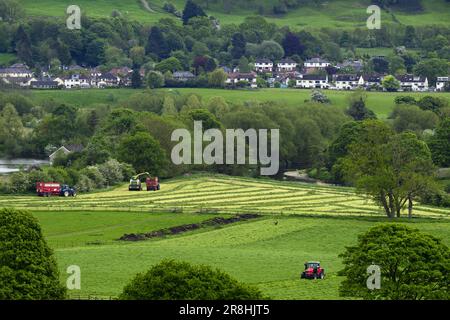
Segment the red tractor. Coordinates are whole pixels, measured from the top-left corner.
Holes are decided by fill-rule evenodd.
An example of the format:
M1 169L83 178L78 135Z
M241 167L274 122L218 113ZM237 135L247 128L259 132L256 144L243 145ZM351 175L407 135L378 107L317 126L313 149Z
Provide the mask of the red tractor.
M302 279L324 279L325 275L325 270L320 266L320 262L314 261L309 262L304 263L305 269L302 273L301 276Z

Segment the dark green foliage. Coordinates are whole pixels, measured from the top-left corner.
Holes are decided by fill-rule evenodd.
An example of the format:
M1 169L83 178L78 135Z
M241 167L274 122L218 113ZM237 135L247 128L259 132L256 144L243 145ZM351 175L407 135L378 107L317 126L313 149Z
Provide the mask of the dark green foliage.
M131 80L132 86L132 88L137 89L142 87L142 79L140 73L139 68L135 68L133 71Z
M133 135L125 136L120 142L118 148L119 159L132 165L137 172L151 172L152 174L161 176L168 161L165 151L161 147L158 141L154 139L151 135L145 132L138 132Z
M164 260L160 264L153 266L146 274L139 274L126 286L119 298L125 300L256 300L263 299L261 292L256 288L240 283L222 271L206 266L198 265L200 266L192 265L186 262L177 262L173 260Z
M153 54L160 58L163 58L167 56L168 52L168 48L166 40L160 28L156 26L155 26L151 28L149 35L148 42L146 48L146 53L149 54Z
M206 14L201 7L191 0L188 0L183 11L182 19L184 25L188 24L189 20L192 18L197 17L201 17L206 16Z
M47 245L37 220L28 212L11 209L1 209L0 215L0 300L44 300L65 299L65 288L59 283L59 275L55 259L53 258L51 249Z
M450 167L450 118L448 117L441 121L441 122L436 130L435 135L431 138L429 142L429 146L431 151L433 160L435 164L441 167Z
M372 228L366 233L358 236L358 243L354 246L347 247L345 252L340 255L343 260L344 268L339 274L347 277L340 285L340 293L344 296L357 297L370 300L380 299L397 300L420 300L437 299L448 300L450 296L450 251L448 247L435 237L400 224L382 224ZM378 265L381 269L381 289L368 290L366 283L368 277L367 268L371 265Z
M350 106L348 110L347 109L347 114L353 118L354 120L359 121L367 119L376 119L376 117L375 113L366 107L364 99L361 96L360 99L355 101L352 101Z

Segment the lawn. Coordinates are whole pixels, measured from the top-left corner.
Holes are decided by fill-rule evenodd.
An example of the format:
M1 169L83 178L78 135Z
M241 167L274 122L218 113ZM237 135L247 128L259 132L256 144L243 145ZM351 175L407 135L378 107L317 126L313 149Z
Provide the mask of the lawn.
M212 97L221 96L227 101L233 103L244 103L247 101L273 101L282 105L297 106L301 107L304 103L304 101L310 99L311 90L303 89L270 89L248 90L235 90L192 88L182 88L180 89L159 89L158 91L186 94L196 94L200 96L204 102L208 102ZM122 105L134 94L141 92L143 90L125 89L85 89L87 90L39 91L32 91L29 96L33 100L39 105L50 99L62 103L71 104L79 107L88 108L93 108L97 104L105 104L113 106L118 106ZM444 98L450 101L450 93L404 93L368 92L367 106L372 110L381 118L387 118L394 106L394 100L396 96L403 95L410 95L418 98L428 95L426 94ZM352 93L345 91L336 91L326 90L325 93L330 99L332 104L344 108L348 108L348 96Z
M267 20L281 26L287 25L295 29L308 28L316 29L325 27L334 28L346 28L365 27L369 15L365 12L371 1L366 0L342 1L325 2L319 5L311 5L288 11L287 15L277 16L271 15L271 9L276 2L272 0L265 0L265 12ZM139 0L79 0L75 3L80 6L83 12L89 16L102 18L109 17L113 10L117 10L130 19L152 24L163 18L174 17L161 9L166 0L146 0L154 12L147 12ZM413 25L447 24L450 19L450 12L446 3L442 0L428 0L423 2L425 10L418 14L412 14L395 11L391 14L385 11L382 12L382 23ZM64 17L66 8L74 2L67 0L44 0L40 1L26 0L19 0L24 6L29 15ZM222 24L241 23L246 17L258 14L258 6L252 6L247 9L243 6L232 8L230 13L225 13L222 3L211 4L205 11L220 20ZM170 3L175 4L178 10L183 10L185 0L174 0Z
M3 66L8 66L16 60L16 56L14 54L6 53L0 53L0 67Z

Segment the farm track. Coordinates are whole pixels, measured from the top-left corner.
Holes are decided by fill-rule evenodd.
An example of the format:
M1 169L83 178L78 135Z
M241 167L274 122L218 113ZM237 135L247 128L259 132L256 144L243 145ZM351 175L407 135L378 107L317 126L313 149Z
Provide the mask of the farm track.
M332 186L321 186L291 182L285 182L218 176L195 175L171 180L162 183L162 190L157 192L129 192L126 185L107 191L81 195L76 198L39 198L35 196L0 197L0 207L14 207L41 210L61 211L70 210L106 210L146 212L190 212L241 213L323 215L350 216L365 216L384 215L383 210L363 196L355 193L352 189ZM450 210L425 206L415 205L414 215L424 217L446 218L450 217Z

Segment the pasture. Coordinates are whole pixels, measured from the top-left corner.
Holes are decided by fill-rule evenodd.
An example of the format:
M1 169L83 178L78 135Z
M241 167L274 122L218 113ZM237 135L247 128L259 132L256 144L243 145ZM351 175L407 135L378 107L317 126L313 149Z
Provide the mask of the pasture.
M304 6L297 9L291 9L286 15L273 15L271 10L278 1L272 0L265 0L263 5L265 18L279 26L288 26L294 29L310 28L314 29L325 28L365 28L368 15L365 11L370 4L369 0L356 0L352 1L340 0L325 2L320 4ZM109 17L114 9L129 19L145 23L153 24L162 18L175 17L162 9L166 0L145 0L153 12L147 11L140 0L79 0L75 3L80 6L83 13L91 17L102 18ZM394 10L390 12L382 11L382 22L387 24L422 25L445 25L450 18L450 13L448 9L448 4L441 0L423 0L424 12L413 14ZM216 17L223 24L238 24L244 21L245 17L252 16L261 12L257 5L242 5L225 8L222 1L215 3L210 2L208 7L204 7L207 14ZM68 0L44 0L40 1L26 0L18 0L25 8L28 15L35 16L47 16L64 18L66 8L74 3ZM171 0L178 10L182 11L186 0Z
M150 92L169 92L175 94L197 94L206 105L211 98L219 96L222 97L229 103L243 103L251 101L256 101L260 102L273 101L280 105L297 106L301 107L305 100L310 100L311 90L305 89L277 89L239 90L211 89L201 88L181 88L177 89L158 89ZM70 104L82 108L95 108L95 104L104 104L112 106L124 106L132 95L145 90L123 89L86 89L84 90L67 90L31 91L26 94L37 104L44 104L48 101L52 100L56 102ZM426 95L431 95L443 98L450 101L450 93L426 93L398 92L394 93L382 92L367 92L367 107L376 113L378 117L384 119L388 117L395 105L394 101L396 96L403 95L409 95L418 99ZM325 90L324 92L329 98L332 104L344 108L348 108L348 98L351 92L345 91L341 91Z

